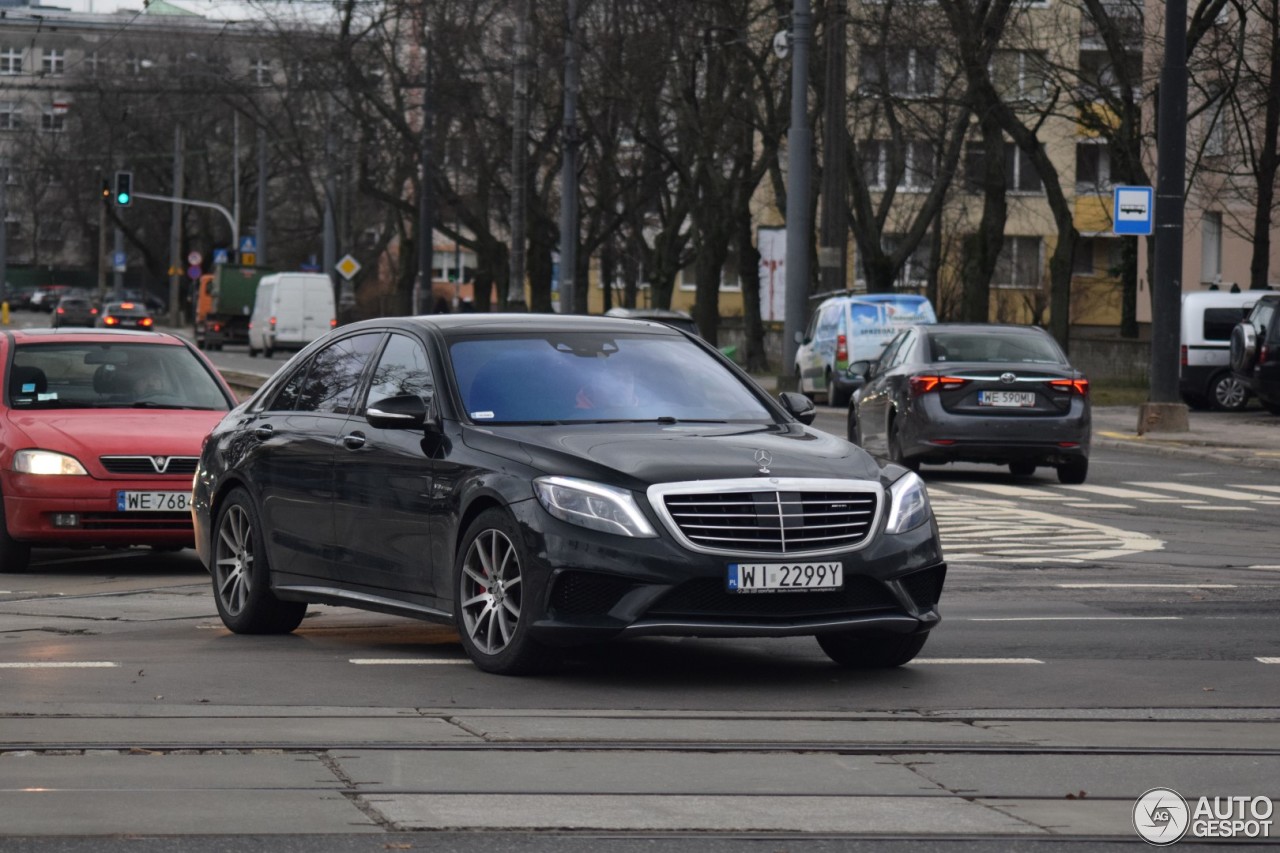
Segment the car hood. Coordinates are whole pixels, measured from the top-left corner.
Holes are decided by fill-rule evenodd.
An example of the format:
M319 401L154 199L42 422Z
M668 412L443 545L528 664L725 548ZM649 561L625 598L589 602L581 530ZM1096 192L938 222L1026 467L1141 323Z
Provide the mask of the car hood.
M797 477L881 480L881 468L864 450L828 434L796 424L667 424L646 423L537 426L486 427L466 431L467 445L526 463L547 473L601 480L641 491L651 484L695 480L765 477Z
M26 447L46 449L73 455L86 465L103 455L199 456L204 438L226 413L221 411L108 409L10 411L7 416L11 426L7 450L12 451Z

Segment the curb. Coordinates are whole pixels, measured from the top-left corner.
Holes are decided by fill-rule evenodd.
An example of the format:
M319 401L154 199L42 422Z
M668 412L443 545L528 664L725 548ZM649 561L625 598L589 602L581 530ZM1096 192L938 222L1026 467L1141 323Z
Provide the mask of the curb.
M1176 456L1203 459L1209 461L1236 463L1256 467L1280 470L1280 450L1263 450L1254 448L1201 444L1187 444L1164 440L1149 440L1136 436L1129 438L1099 438L1095 433L1091 446L1137 452L1151 455Z

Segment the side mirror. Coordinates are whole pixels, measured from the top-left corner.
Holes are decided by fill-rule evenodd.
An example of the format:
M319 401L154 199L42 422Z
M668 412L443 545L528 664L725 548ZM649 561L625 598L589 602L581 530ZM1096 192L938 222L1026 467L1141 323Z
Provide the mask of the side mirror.
M806 426L812 424L816 416L816 409L812 401L803 394L795 392L782 392L779 396L779 400L786 411Z
M803 331L796 331L793 335L794 341L798 344L802 344L806 343Z
M860 379L864 380L870 376L873 363L867 360L859 360L849 364L846 370L847 376L852 379Z
M418 395L401 395L380 400L367 407L365 419L372 426L384 429L416 429L424 427L428 419L428 407Z

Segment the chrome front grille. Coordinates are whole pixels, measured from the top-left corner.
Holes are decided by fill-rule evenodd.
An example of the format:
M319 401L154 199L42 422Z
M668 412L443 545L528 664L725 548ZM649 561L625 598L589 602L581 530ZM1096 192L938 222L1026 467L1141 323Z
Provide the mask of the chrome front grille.
M858 481L759 480L661 485L649 490L670 528L692 549L711 553L799 555L846 550L864 545L874 528L884 493L878 484Z
M137 455L135 456L101 456L100 461L107 472L115 474L129 474L153 476L158 475L181 475L189 478L195 473L198 463L198 456L157 456Z

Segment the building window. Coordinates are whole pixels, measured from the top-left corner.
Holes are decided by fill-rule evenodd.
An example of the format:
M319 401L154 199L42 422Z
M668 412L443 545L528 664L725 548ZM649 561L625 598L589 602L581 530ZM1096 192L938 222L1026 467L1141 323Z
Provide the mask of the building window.
M1079 142L1076 147L1076 192L1095 192L1109 189L1112 186L1109 149L1107 145L1090 142Z
M933 186L935 155L933 144L926 141L909 141L904 148L905 161L903 174L896 188L910 190L928 190ZM885 140L864 140L859 145L864 178L871 189L884 190L888 187L889 157L895 143Z
M65 131L65 113L61 111L56 111L52 106L44 108L42 114L41 129L46 132L59 133Z
M1223 97L1225 86L1220 83L1212 83L1207 90L1207 101L1203 112L1202 125L1205 129L1203 149L1204 154L1210 156L1220 156L1226 153L1227 144L1226 123L1227 106Z
M1024 101L1037 102L1044 98L1046 90L1045 74L1046 60L1044 52L1010 50L997 52L991 62L991 74L993 83L1003 99L1008 102Z
M1011 142L1004 142L1005 177L1007 189L1011 192L1043 194L1043 183L1029 155ZM967 190L976 194L984 190L985 150L981 143L971 143L966 148L965 161L965 177Z
M13 102L0 102L0 131L18 129L21 124L21 113L19 105Z
M16 75L22 73L23 57L23 51L10 47L0 49L0 75Z
M1222 217L1220 212L1207 212L1202 215L1201 228L1202 255L1201 260L1201 283L1219 283L1221 276L1222 240Z
M932 239L927 233L898 271L893 282L894 290L916 291L924 289L928 283L932 257ZM891 253L901 244L904 235L896 234L882 234L881 244L885 251ZM868 279L861 253L859 253L856 271L856 283L865 289Z
M1118 97L1122 95L1121 77L1127 79L1132 86L1142 80L1142 54L1127 54L1122 58L1123 68L1117 68L1109 53L1102 51L1088 51L1082 50L1079 55L1079 69L1080 79L1086 93L1092 97L1099 97L1103 92L1108 92Z
M1042 245L1043 241L1041 237L1006 236L996 266L992 283L997 288L1040 289L1042 281Z
M741 290L741 279L738 269L736 258L731 255L726 260L721 273L720 292L737 292ZM697 290L697 271L696 264L690 264L681 270L679 278L679 289L685 291Z
M100 61L97 51L86 53L83 61L87 75L92 78L97 78L99 75L100 65Z
M273 82L273 76L271 70L271 62L259 56L252 61L250 65L251 74L256 85L263 86L268 85Z
M42 55L42 71L45 76L60 76L65 72L66 62L66 54L65 50L45 49Z
M1107 26L1118 35L1123 45L1134 50L1140 50L1143 42L1143 14L1140 3L1120 2L1113 0L1103 0L1101 7L1105 13ZM1082 10L1080 34L1082 43L1090 49L1105 50L1106 44L1102 34L1104 25L1095 20L1085 6Z
M1077 243L1073 256L1073 276L1118 276L1121 263L1121 239L1108 237L1081 237Z
M861 88L870 91L886 91L894 95L917 96L935 94L937 82L937 50L932 48L872 44L860 46L859 55L859 79Z

